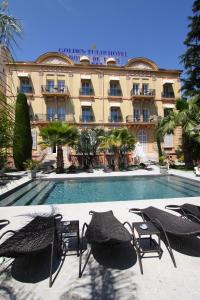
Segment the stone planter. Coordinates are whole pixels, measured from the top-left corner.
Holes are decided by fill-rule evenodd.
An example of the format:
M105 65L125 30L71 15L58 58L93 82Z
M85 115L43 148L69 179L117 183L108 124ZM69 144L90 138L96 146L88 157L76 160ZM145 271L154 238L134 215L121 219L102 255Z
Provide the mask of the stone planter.
M31 179L36 179L36 175L37 171L35 170L28 170L28 177Z
M167 174L168 174L168 166L159 166L160 170L160 174L164 174L162 175Z

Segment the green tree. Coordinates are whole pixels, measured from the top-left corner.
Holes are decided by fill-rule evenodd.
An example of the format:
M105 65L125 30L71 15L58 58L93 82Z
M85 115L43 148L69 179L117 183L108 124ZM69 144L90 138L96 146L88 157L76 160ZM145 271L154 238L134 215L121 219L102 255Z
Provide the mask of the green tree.
M194 160L200 159L200 136L199 132L194 130L199 123L200 125L200 112L198 103L199 99L198 96L196 96L187 101L181 99L177 100L176 105L177 112L172 112L166 117L161 120L158 128L157 133L160 137L164 137L165 134L173 134L176 127L181 125L182 129L182 148L184 156L184 160L187 167L192 166Z
M125 156L129 151L134 150L136 141L134 136L125 128L121 129L115 129L111 131L106 133L101 139L100 149L107 150L112 153L113 153L114 157L114 170L117 171L119 170L120 166L124 165L126 163L125 160Z
M104 130L102 129L94 128L96 129L82 130L80 133L78 141L76 145L75 144L75 148L77 152L82 154L84 168L88 169L89 168L92 166L93 166L94 158L96 157L99 146L101 142L100 137L101 136L104 134Z
M13 155L15 166L18 170L24 170L24 162L27 160L32 158L32 139L30 121L29 112L29 108L27 103L27 99L25 94L20 93L17 97L16 103L15 114L14 134L13 143Z
M67 145L72 146L76 143L78 136L78 131L76 127L75 126L71 126L67 124L57 121L49 123L46 127L40 128L40 134L43 140L42 144L43 144L48 147L48 146L53 147L57 147L57 163L56 161L57 167L56 172L58 173L62 173L64 172L64 168L63 151L62 146Z
M186 47L186 51L181 57L181 61L184 66L186 70L186 77L187 78L183 79L183 84L182 89L184 93L185 96L187 96L191 97L196 95L200 95L200 0L195 0L192 8L193 14L194 15L189 17L189 22L190 20L189 26L188 24L189 31L186 38L184 42L184 44Z

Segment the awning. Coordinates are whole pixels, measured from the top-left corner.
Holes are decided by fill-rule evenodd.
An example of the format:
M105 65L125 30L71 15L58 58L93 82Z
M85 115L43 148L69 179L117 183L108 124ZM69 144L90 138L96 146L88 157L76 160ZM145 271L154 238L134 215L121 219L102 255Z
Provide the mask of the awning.
M81 75L81 79L90 80L91 79L91 75L83 74Z
M119 81L121 79L119 77L115 76L111 76L110 79L110 81Z
M92 106L92 102L90 101L81 101L81 106Z
M170 79L163 79L163 84L168 84L166 83L170 84L174 84L175 83L174 80Z
M19 77L29 77L31 75L29 73L21 72L20 72L16 75Z
M110 102L110 107L120 107L120 104L122 103L118 102Z
M163 104L163 107L166 108L173 108L174 110L175 106L174 104Z

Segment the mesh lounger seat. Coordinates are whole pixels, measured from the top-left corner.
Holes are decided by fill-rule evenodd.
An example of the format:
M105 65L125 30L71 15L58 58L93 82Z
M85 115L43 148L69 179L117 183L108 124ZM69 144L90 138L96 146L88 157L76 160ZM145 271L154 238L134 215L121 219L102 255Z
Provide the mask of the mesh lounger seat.
M0 246L0 256L11 258L17 258L23 255L28 255L35 254L45 249L49 246L51 247L51 253L49 278L49 286L52 287L52 269L54 250L57 250L58 253L61 254L62 246L61 241L59 238L59 233L57 230L57 224L61 221L62 217L61 215L54 215L56 216L45 217L41 216L37 216L30 222L25 226L16 232L12 230L7 231L1 235L0 240L4 236L8 234L13 234L6 240Z
M182 215L186 217L187 217L192 220L200 223L200 206L199 206L192 204L186 203L182 205L167 205L165 208L173 210L178 212Z
M80 258L79 269L79 277L81 277L86 266L92 251L90 248L90 250L83 268L82 267L83 240L84 234L88 244L93 245L100 245L111 246L117 243L129 242L133 239L129 232L119 220L114 216L112 211L102 212L97 212L91 211L92 217L91 221L89 225L84 223L82 230L81 241Z
M164 236L167 248L171 256L171 257L175 267L176 265L175 260L173 254L168 237L168 234L185 237L198 236L200 233L200 225L187 219L180 217L159 209L151 206L144 209L137 209L133 208L128 211L135 213L140 213L144 221L147 220L152 221Z

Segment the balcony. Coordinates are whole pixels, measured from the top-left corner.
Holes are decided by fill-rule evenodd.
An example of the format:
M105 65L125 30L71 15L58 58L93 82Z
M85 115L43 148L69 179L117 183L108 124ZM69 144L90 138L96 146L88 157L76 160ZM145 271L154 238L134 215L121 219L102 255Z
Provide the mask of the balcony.
M111 87L108 91L108 98L122 98L122 92L120 88L116 89L117 88L113 89Z
M68 86L53 86L43 85L41 88L42 93L43 95L48 97L49 96L61 96L61 97L65 96L69 96L69 91L67 87Z
M33 87L31 86L21 86L17 88L17 92L20 93L29 94L33 94Z
M155 97L155 89L150 89L146 90L142 89L132 89L131 92L131 98L134 99L138 99L142 98L145 99L143 98L148 99L154 99Z
M74 123L75 121L74 117L73 115L59 114L36 114L31 116L30 115L30 120L34 122L43 122L60 121L64 121L70 123Z
M144 124L145 123L156 123L157 119L157 116L151 116L145 117L141 115L140 117L136 117L132 115L130 115L126 117L126 123L136 123L136 124L140 123Z
M94 92L93 88L89 87L82 87L81 89L80 87L79 93L80 97L84 97L82 98L89 97L94 97Z
M108 121L110 123L118 123L123 122L123 117L119 115L120 116L109 116Z
M175 97L175 95L173 91L169 92L162 92L161 96L163 97L161 98L165 98L170 99L168 98L174 99Z
M86 116L80 116L80 122L83 123L91 123L95 122L95 119L93 115L90 115Z

